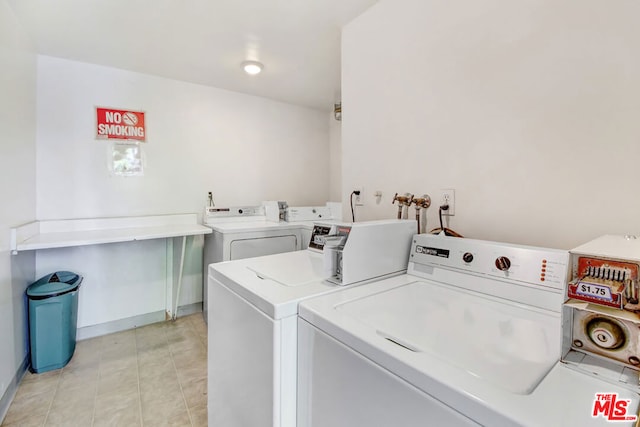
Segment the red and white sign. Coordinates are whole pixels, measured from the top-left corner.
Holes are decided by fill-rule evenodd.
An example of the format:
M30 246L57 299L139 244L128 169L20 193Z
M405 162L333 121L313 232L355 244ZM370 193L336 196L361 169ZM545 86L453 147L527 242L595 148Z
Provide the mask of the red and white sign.
M610 422L629 421L637 421L637 415L633 413L633 408L628 407L632 400L628 399L619 399L617 393L597 393L593 403L592 417L595 418L601 417Z
M144 141L146 137L145 118L145 112L111 109L96 107L97 119L97 139L118 139Z

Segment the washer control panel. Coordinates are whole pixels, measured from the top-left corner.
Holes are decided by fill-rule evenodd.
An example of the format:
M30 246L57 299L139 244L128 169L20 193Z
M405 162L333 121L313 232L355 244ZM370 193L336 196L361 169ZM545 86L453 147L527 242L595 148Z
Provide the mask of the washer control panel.
M476 274L506 279L563 290L567 279L569 262L569 252L561 250L461 238L446 237L425 234L414 236L410 262L423 265L441 266Z

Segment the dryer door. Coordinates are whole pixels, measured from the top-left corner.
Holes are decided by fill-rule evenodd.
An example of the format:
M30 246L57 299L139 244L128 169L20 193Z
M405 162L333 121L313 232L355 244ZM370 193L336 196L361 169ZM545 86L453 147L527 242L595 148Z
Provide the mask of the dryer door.
M230 242L230 259L234 260L294 251L299 249L298 244L298 237L293 233L288 235L283 235L266 237L239 239L234 240Z

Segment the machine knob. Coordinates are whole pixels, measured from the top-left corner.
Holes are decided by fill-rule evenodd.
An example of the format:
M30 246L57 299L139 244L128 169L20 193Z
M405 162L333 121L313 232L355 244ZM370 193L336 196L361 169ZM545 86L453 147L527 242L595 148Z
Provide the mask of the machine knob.
M501 256L496 259L495 263L496 267L497 268L502 271L508 271L511 265L511 262L507 257Z
M607 318L594 318L587 325L587 333L592 342L602 349L612 350L621 347L626 341L625 333L621 326L616 323L612 320Z
M465 253L464 253L462 258L465 263L470 263L473 261L474 257L472 253L468 252L467 252Z

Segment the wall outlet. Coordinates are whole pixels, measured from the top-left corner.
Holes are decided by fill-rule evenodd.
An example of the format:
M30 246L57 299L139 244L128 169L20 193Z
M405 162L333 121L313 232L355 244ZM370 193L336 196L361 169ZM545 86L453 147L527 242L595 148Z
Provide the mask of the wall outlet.
M356 186L355 185L354 190L360 191L359 195L354 194L353 198L355 207L356 206L364 206L364 190L363 186Z
M450 206L448 210L443 210L442 213L443 215L454 216L455 214L455 189L442 189L440 191L439 206L446 205Z
M383 195L381 190L378 190L374 192L373 196L375 200L376 204L380 204L382 199L382 195Z

